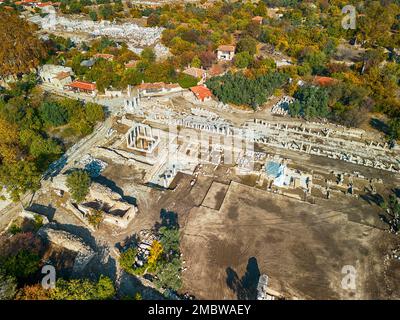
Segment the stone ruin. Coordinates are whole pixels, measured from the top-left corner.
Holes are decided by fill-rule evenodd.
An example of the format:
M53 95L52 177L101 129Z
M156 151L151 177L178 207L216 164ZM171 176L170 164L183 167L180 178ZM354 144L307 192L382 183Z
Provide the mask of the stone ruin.
M103 222L111 224L122 228L126 228L136 215L138 209L135 204L131 204L124 200L121 195L107 187L93 181L90 188L89 193L85 200L82 204L75 204L75 206L85 218L90 214L92 210L100 210L104 215Z
M127 141L127 147L132 150L148 153L152 153L158 144L160 140L158 136L153 134L153 130L150 126L140 123L136 123L128 132L126 137Z
M94 257L95 253L88 244L85 243L83 239L75 235L62 230L57 230L51 227L51 225L47 225L39 229L38 235L44 239L56 245L64 248L73 252L77 253L74 263L73 268L73 272L79 272L83 270L86 266L92 259Z
M290 104L294 102L294 98L289 96L283 96L271 109L271 113L274 115L281 115L285 116L288 115L289 111L289 104Z
M92 228L87 219L88 215L94 210L99 210L103 212L104 217L103 222L123 228L126 228L136 215L138 208L136 204L132 204L124 200L120 194L103 185L96 182L92 182L87 196L85 200L82 204L78 204L68 201L65 206L69 210L79 219L89 227ZM53 180L53 186L56 191L69 192L68 188L66 185L66 175L57 175Z

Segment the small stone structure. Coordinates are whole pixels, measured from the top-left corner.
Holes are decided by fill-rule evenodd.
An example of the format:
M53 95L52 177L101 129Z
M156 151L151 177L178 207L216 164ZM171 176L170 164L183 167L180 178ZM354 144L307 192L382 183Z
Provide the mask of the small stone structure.
M132 128L127 134L127 147L130 149L142 152L148 153L152 153L155 148L159 142L159 137L154 135L153 134L153 130L150 126L139 123L136 123Z

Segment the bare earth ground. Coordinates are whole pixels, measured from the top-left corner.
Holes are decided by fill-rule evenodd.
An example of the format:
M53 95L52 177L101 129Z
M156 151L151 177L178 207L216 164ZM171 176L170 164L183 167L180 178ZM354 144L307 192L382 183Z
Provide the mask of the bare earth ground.
M350 299L399 298L399 274L395 275L395 270L400 270L400 263L391 266L391 271L387 275L383 262L384 255L393 239L390 234L362 224L348 221L346 215L329 208L309 204L259 190L232 182L221 209L217 211L202 206L191 210L187 222L182 231L182 250L187 269L184 273L185 290L201 299L221 299L254 298L259 274L267 273L270 278L270 287L289 298L324 299ZM353 265L357 270L356 291L345 291L340 285L344 276L341 272L344 265Z

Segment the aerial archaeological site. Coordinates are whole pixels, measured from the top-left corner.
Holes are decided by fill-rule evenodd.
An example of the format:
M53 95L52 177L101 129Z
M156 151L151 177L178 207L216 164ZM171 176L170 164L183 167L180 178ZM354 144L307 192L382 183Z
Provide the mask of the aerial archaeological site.
M171 301L272 300L400 300L400 5L399 1L289 0L67 0L43 2L39 0L0 0L0 300L132 300ZM246 314L247 309L233 309L229 312Z

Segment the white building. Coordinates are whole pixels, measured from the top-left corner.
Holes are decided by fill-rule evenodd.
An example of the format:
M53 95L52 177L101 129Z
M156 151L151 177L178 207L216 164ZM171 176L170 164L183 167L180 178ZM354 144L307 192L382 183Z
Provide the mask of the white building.
M235 52L235 46L231 45L220 45L217 50L217 56L218 60L222 60L229 61L233 60L233 59Z
M72 77L73 73L72 68L56 65L52 65L48 64L40 67L38 72L39 76L44 84L49 84L58 88L63 89L65 85L66 85L72 82Z

